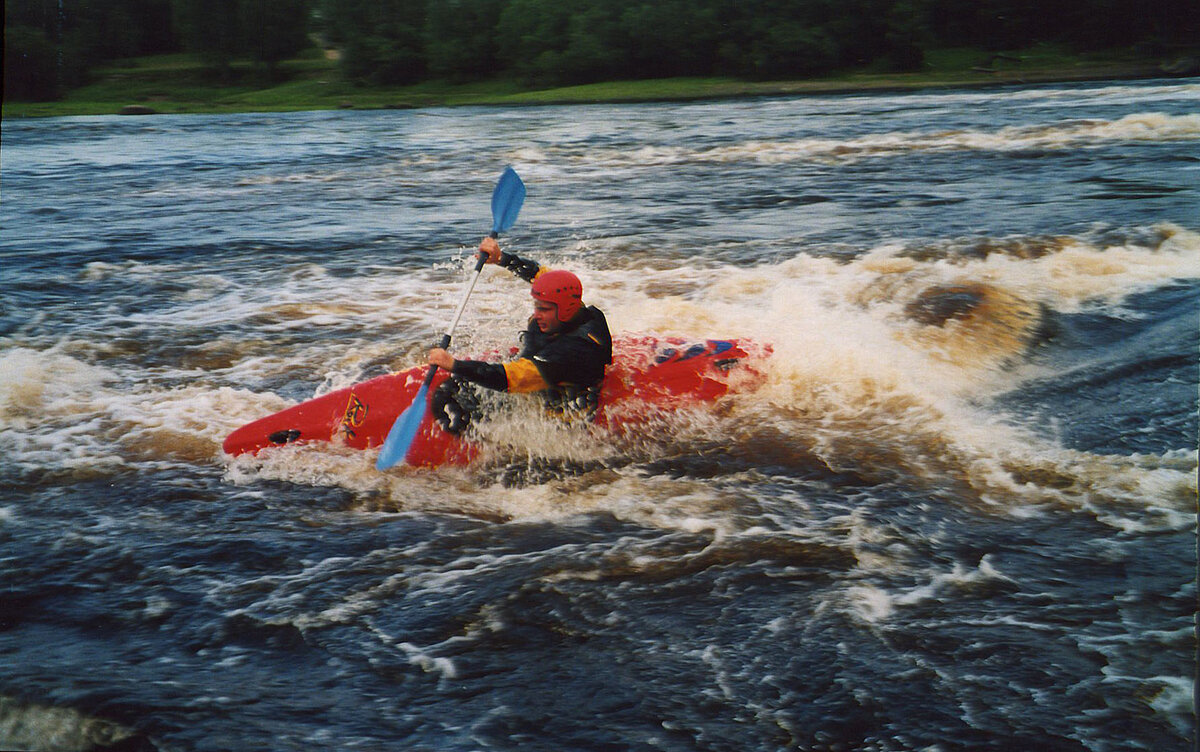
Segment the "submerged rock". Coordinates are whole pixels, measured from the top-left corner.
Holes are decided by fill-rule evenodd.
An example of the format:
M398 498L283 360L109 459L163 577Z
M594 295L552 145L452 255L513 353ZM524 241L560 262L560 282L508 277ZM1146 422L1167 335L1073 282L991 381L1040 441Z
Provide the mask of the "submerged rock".
M944 326L948 320L954 318L963 319L971 315L984 301L988 293L987 289L979 285L955 285L951 286L934 286L923 291L905 307L907 315L914 320L925 325Z

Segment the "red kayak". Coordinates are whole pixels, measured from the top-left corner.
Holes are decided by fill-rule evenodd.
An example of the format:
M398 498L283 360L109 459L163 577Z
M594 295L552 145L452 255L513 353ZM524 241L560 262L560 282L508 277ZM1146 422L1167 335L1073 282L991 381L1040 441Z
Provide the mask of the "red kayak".
M754 367L754 361L770 355L771 347L729 340L694 341L639 337L614 340L614 361L605 374L595 424L615 430L623 429L658 411L715 401L733 388L748 389L761 383L762 376ZM375 378L304 402L248 424L229 434L222 447L227 454L238 455L293 443L330 442L361 449L381 447L397 417L410 405L428 370L424 365ZM478 447L443 430L428 411L407 456L407 463L418 466L461 465L469 463L478 453ZM439 369L431 385L430 392L449 376Z

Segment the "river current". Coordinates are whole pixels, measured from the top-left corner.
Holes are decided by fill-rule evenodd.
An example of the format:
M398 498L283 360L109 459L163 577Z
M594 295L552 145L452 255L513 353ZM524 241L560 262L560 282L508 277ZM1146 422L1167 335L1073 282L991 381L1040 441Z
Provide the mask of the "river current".
M728 751L769 750L1186 750L1194 744L1198 362L1200 322L1200 83L1168 80L689 103L4 121L0 169L0 748L46 750ZM420 362L460 300L474 247L490 227L490 191L506 164L523 176L529 193L517 225L500 239L508 250L575 271L616 332L770 343L763 386L618 437L561 426L515 396L487 429L483 455L468 468L374 470L374 452L309 444L231 459L220 444L235 427L313 396ZM508 347L528 316L528 292L507 271L486 269L454 338L459 354Z

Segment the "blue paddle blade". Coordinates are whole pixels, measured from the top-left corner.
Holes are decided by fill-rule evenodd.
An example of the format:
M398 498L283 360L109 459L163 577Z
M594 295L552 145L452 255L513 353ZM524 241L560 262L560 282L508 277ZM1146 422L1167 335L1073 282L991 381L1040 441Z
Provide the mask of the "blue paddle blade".
M512 167L506 167L494 190L491 207L493 216L493 222L492 233L498 233L508 230L515 224L526 195L526 189L524 183Z
M404 411L392 426L381 450L376 465L378 471L386 470L404 460L415 439L426 412L426 397L428 382L422 384L409 407Z

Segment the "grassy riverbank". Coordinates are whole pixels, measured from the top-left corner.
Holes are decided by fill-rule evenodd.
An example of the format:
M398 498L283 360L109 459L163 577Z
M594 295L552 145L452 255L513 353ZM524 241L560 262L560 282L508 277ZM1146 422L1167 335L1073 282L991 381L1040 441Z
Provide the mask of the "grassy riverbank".
M133 59L95 71L95 82L69 92L62 100L53 102L4 102L3 117L29 117L110 114L133 110L145 113L209 113L290 111L346 108L367 109L495 104L505 105L684 100L725 97L808 94L1150 77L1161 75L1160 60L1125 51L1077 57L1048 46L997 55L972 49L938 51L928 55L926 70L911 74L879 73L866 70L813 80L756 82L725 78L686 78L612 82L551 89L528 88L511 79L461 84L430 82L404 87L364 87L343 80L332 56L315 49L301 57L281 64L277 81L267 82L247 64L235 66L230 83L215 82L192 55L174 55Z

